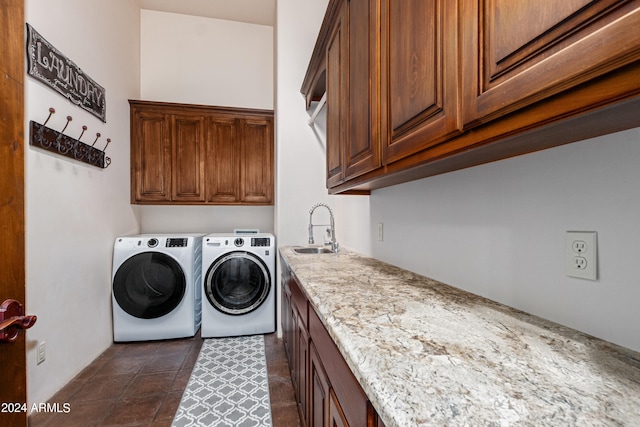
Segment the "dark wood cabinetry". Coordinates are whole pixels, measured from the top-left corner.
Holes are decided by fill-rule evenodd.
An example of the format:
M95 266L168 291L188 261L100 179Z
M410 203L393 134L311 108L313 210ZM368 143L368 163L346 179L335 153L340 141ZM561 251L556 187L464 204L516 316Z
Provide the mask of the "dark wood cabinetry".
M383 157L385 163L389 163L441 142L460 131L458 108L459 103L458 88L458 2L445 0L381 0L381 32L382 44L380 65L382 77L380 110L381 114Z
M202 106L142 101L131 101L131 193L132 203L145 204L233 204L268 205L273 203L273 111Z
M140 111L135 113L136 126L132 126L131 144L132 170L131 182L132 202L142 200L163 202L171 200L171 190L170 186L171 180L171 130L169 118L161 112ZM134 159L141 159L133 164ZM140 164L144 158L144 165Z
M329 192L366 191L552 147L633 127L640 126L640 115L633 113L640 105L640 0L572 0L561 2L490 0L404 0L330 0L302 89L308 101L327 89L327 185Z
M312 306L285 261L282 259L282 294L283 300L281 306L283 337L299 409L300 417L305 427L365 426L374 427L383 425L377 414Z
M204 146L205 136L205 121L203 117L177 114L172 114L170 124L172 129L171 174L172 189L171 194L171 201L178 202L203 202L205 198L204 188L205 164L204 158L205 152Z
M331 29L326 54L326 83L328 96L326 105L327 111L327 185L330 189L344 181L344 148L346 144L346 135L347 127L346 116L348 112L348 100L347 93L343 88L347 86L348 74L348 68L346 64L348 55L347 2L343 1L339 9L338 15Z
M461 56L465 94L463 101L464 121L467 127L498 118L506 114L620 68L640 59L640 17L639 2L624 0L575 0L556 2L541 2L534 0L492 0L488 1L464 0L462 4L462 20L465 37Z
M328 116L327 125L327 177L327 185L330 187L380 167L380 147L378 143L378 130L375 98L378 78L378 72L375 63L377 56L378 37L372 29L377 28L377 0L342 0L339 5L336 16L330 31L326 51L327 112Z

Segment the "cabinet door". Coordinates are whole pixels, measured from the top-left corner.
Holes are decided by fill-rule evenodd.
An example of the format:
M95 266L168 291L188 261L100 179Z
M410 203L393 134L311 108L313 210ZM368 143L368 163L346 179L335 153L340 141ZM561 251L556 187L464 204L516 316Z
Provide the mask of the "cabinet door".
M281 317L283 336L283 341L288 362L289 362L290 371L293 370L292 356L293 336L293 318L291 300L291 292L288 283L290 276L290 272L285 266L281 276L282 294ZM281 265L286 265L282 261Z
M309 373L310 379L309 394L309 427L322 427L329 426L329 380L325 372L313 341L309 344Z
M346 2L348 19L348 64L341 64L347 67L348 73L348 107L347 140L344 146L345 154L345 180L349 179L370 171L380 166L380 143L378 135L377 104L378 70L377 63L378 37L377 4L378 0L350 0Z
M204 201L204 150L205 122L202 116L173 115L172 120L173 141L172 148L172 201L199 202Z
M340 405L338 401L337 397L331 389L329 400L329 426L334 427L349 427L349 423L347 421Z
M131 116L131 163L132 173L131 186L132 202L149 201L169 201L171 197L171 148L170 119L168 115L156 112L146 112L133 109Z
M343 148L346 144L348 104L348 34L347 1L343 0L335 23L330 33L326 54L327 134L326 138L327 162L327 187L330 188L344 181L344 152Z
M298 406L300 415L300 419L306 422L307 418L307 385L308 373L307 369L308 363L308 354L309 336L304 324L296 310L294 310L295 326L295 344L296 348L295 365L295 383L296 395L298 399Z
M383 163L389 163L445 140L460 131L458 110L459 106L458 78L459 74L458 57L458 2L446 0L406 0L400 1L382 0L381 37L381 113L383 156Z
M541 0L462 0L462 68L464 72L463 84L465 92L463 111L466 127L486 122L573 87L640 59L640 0L567 0L561 1ZM554 114L561 115L563 110Z
M239 175L238 171L239 153L236 119L225 116L213 116L208 119L208 135L206 147L207 191L207 201L222 204L239 202Z
M239 169L240 181L240 200L247 203L258 204L273 204L273 186L274 164L273 155L274 151L273 120L269 118L239 119L241 146Z

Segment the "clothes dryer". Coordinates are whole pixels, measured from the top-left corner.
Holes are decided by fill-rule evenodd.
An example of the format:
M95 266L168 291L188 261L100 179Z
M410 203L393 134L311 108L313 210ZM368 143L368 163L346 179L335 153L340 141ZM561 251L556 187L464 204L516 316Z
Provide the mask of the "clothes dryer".
M168 234L166 235L142 235L117 237L114 246L112 284L112 298L114 341L141 341L191 337L195 335L201 323L201 306L202 234Z
M269 233L245 234L213 234L203 237L202 250L202 322L201 333L202 337L222 337L260 334L274 332L276 328L276 294L275 277L276 255L275 237Z

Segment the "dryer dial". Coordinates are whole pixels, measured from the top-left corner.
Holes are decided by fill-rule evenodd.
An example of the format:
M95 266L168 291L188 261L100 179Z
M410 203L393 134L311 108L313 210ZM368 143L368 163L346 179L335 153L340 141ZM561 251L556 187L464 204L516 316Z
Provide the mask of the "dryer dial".
M236 247L240 247L244 245L244 239L242 238L236 238L234 241L234 243Z

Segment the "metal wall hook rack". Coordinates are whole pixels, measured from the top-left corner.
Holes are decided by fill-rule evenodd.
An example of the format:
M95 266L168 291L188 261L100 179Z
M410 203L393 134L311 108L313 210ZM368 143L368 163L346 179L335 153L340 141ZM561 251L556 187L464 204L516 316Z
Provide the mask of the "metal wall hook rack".
M107 138L107 142L102 150L94 147L101 135L98 132L94 141L91 146L80 141L88 127L82 126L82 131L78 139L76 139L64 134L64 132L72 120L72 116L67 116L67 121L62 131L57 131L46 126L46 124L55 112L55 108L50 108L45 124L41 124L34 121L30 121L30 136L29 141L30 145L41 148L47 151L54 153L101 168L107 168L111 163L111 159L105 155L105 151L112 139Z

